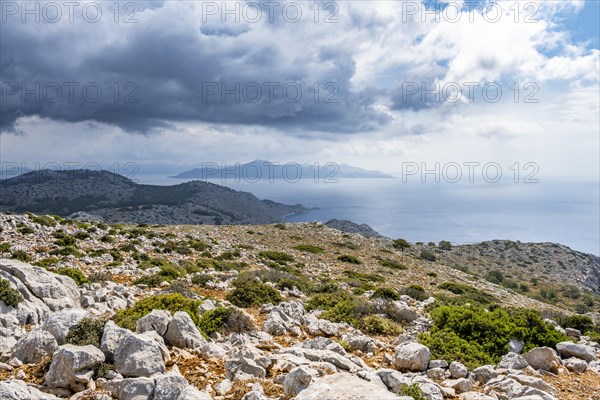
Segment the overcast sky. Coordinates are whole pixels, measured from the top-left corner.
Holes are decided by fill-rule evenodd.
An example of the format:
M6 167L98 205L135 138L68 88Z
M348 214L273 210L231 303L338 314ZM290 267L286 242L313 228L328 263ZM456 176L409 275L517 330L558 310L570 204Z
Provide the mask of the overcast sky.
M116 163L136 162L142 174L179 172L206 162L244 162L256 159L307 162L338 162L398 174L403 162L432 163L496 162L506 169L514 163L538 163L540 177L599 178L600 94L599 11L598 0L449 3L394 1L279 1L267 2L224 2L176 1L101 2L77 2L70 10L63 3L31 2L27 11L21 2L3 1L0 40L1 120L0 153L3 163L42 163L95 162L107 169Z

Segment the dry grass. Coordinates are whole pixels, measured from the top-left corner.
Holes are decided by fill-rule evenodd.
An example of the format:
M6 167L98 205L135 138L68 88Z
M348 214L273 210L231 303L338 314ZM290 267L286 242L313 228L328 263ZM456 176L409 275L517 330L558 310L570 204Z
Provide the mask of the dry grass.
M564 370L559 375L553 376L542 376L543 380L553 386L557 389L556 397L561 400L581 400L585 399L594 400L600 400L600 375L591 371L587 371L582 374L571 372Z

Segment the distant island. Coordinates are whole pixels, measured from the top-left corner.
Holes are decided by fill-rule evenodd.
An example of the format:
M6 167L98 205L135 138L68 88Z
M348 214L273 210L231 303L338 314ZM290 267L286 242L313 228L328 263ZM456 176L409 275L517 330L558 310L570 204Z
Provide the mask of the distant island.
M233 164L206 162L200 167L169 177L174 179L231 180L258 181L263 180L281 180L296 181L303 179L334 182L338 179L354 179L358 178L379 179L393 179L394 177L375 170L367 170L345 164L328 163L322 164L290 163L277 163L265 160L256 160L243 164L239 163Z
M111 223L118 222L154 224L265 224L281 222L285 216L307 212L311 210L299 204L287 205L267 200L260 200L250 193L235 190L207 182L195 181L170 186L140 185L127 178L109 171L77 170L60 171L46 170L33 171L8 179L0 180L0 211L23 212L27 211L65 216L75 214Z

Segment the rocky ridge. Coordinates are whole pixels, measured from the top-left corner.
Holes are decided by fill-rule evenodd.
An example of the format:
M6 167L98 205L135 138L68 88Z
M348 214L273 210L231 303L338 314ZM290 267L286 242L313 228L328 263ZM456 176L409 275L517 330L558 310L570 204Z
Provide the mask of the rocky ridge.
M508 351L497 364L468 368L456 360L433 359L431 349L415 341L419 332L427 331L432 324L428 310L437 301L433 296L419 299L404 294L388 303L404 316L400 334L370 334L347 323L328 320L296 286L274 287L282 302L244 308L236 307L230 294L236 278L247 271L276 271L299 261L311 280L335 279L350 288L360 276L356 272L385 275L385 286L396 287L418 282L432 295L443 281L464 282L493 294L504 304L557 312L556 307L522 296L486 281L473 281L470 275L449 267L425 261L394 249L388 239L370 239L337 231L319 224L287 224L282 226L166 227L115 226L72 222L49 217L0 214L1 232L4 256L22 258L28 262L5 258L0 261L0 275L23 299L10 306L0 299L0 392L8 399L182 399L249 400L284 399L310 400L333 399L341 400L410 399L419 396L431 400L450 398L473 399L543 399L600 398L600 345L576 330L555 326L572 340L559 343L554 348L540 347L524 351L519 342L511 343ZM155 286L134 281L163 271L156 267L140 268L139 254L163 257L181 266L214 260L210 266L175 280L166 279ZM196 301L192 312L151 309L126 329L119 312L136 308L144 299L165 295L181 294ZM237 332L216 332L206 336L194 319L195 310L201 317L224 307L238 310L248 329ZM84 320L103 320L99 337L91 344L73 344L73 335ZM95 282L81 282L78 275L67 276L62 268L74 268ZM403 268L382 271L381 259L402 263ZM582 388L564 387L564 380L579 380ZM295 260L273 264L283 253ZM370 300L372 289L360 296ZM352 254L361 264L354 264L351 257L341 257ZM70 246L66 237L78 237ZM376 306L379 298L366 301ZM185 241L193 250L181 248Z

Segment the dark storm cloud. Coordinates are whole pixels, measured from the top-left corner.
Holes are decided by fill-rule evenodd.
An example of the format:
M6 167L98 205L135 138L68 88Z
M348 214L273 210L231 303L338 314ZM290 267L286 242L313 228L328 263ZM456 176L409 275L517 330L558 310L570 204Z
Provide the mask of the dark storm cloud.
M151 2L142 2L134 24L115 23L107 9L102 20L92 24L81 20L71 23L23 23L13 18L2 22L0 71L1 95L0 129L4 132L15 132L15 122L19 117L38 116L60 121L77 122L90 120L114 125L134 133L147 133L174 123L195 121L232 124L252 124L288 128L292 131L356 132L374 129L386 122L386 117L374 111L375 94L368 91L353 91L350 82L356 68L353 57L347 51L316 42L308 43L300 38L312 28L307 23L286 26L278 19L275 24L241 24L233 28L213 23L202 24L199 17L184 5L165 4L162 8ZM288 30L297 30L297 38Z

